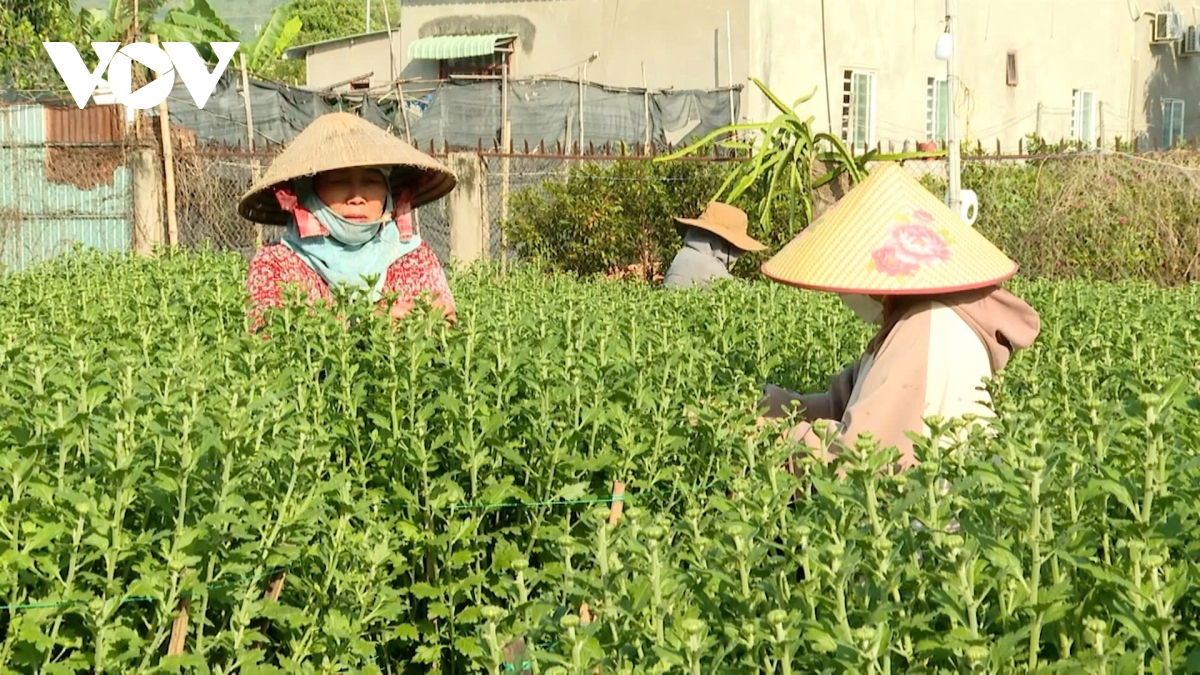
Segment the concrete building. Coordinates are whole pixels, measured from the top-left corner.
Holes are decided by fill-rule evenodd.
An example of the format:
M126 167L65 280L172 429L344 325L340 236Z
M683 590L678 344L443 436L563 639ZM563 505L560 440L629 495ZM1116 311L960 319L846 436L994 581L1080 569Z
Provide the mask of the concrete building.
M306 64L306 86L311 89L326 89L345 92L385 87L391 83L394 73L397 78L402 66L399 30L390 31L392 49L389 49L389 31L384 30L291 47L282 54L285 59L304 59ZM390 61L393 52L396 56L394 67Z
M958 16L957 45L960 85L952 93L945 84L946 64L934 58L934 46L944 27L945 0L836 0L761 0L751 6L750 69L788 102L817 89L814 97L799 109L848 139L869 144L944 138L947 107L953 102L959 122L959 137L995 146L996 139L1012 151L1025 135L1036 132L1048 140L1143 137L1164 140L1163 128L1171 129L1170 138L1200 133L1200 115L1187 120L1187 112L1200 105L1200 57L1178 56L1178 43L1151 44L1156 11L1169 10L1169 2L1156 0L1102 2L1098 0L976 0L956 3ZM755 96L746 113L760 119L770 114L768 101ZM1177 17L1184 39L1189 26L1200 23L1190 8ZM1165 16L1156 18L1160 28L1169 24Z
M1019 140L1034 132L1048 140L1136 138L1157 144L1200 135L1200 17L1192 7L1175 6L1168 0L957 0L959 84L952 92L945 82L946 64L934 58L934 46L945 27L946 0L538 0L404 0L402 25L392 38L401 77L430 79L500 73L505 66L514 77L555 75L615 86L709 90L758 78L787 103L812 93L797 111L860 147L944 139L950 104L955 106L960 138L1016 151ZM366 87L388 82L387 36L377 33L293 49L308 59L309 86L327 86L374 71ZM760 121L774 115L773 106L751 85L742 91L742 117Z
M450 65L454 71L460 66L422 57L425 46L447 36L470 34L492 34L516 37L510 72L517 77L552 75L574 77L585 73L587 80L615 87L643 87L643 63L646 83L652 88L713 89L747 82L750 8L757 0L655 0L639 2L612 0L546 0L527 2L448 2L444 0L405 0L401 32L406 51L405 77L435 78Z

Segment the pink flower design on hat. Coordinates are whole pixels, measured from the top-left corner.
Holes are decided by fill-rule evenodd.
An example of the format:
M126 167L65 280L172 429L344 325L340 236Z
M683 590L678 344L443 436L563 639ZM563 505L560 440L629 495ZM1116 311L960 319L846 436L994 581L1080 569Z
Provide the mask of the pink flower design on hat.
M907 224L897 226L892 228L892 242L897 249L897 255L902 259L916 265L937 265L950 257L950 251L942 237L932 229L924 225Z
M905 223L892 227L889 238L881 245L871 252L872 260L871 266L874 270L892 276L907 276L913 274L922 266L934 266L948 259L950 255L950 250L942 236L928 226L921 224Z
M913 213L914 218L915 218L923 223L932 223L933 219L933 215L927 211L922 209L914 210Z
M890 276L905 276L911 274L917 270L918 266L900 257L897 248L893 243L889 242L871 252L874 269Z

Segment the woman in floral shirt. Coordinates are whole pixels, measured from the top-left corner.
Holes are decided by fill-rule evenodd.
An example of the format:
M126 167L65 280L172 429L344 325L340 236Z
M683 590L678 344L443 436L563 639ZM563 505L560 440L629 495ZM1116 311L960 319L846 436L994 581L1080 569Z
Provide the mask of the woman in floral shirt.
M306 291L309 302L330 299L330 286L343 286L378 303L386 294L398 295L389 313L397 319L410 311L417 296L428 294L433 305L440 308L447 320L454 320L454 302L443 271L429 246L412 231L412 209L445 196L456 186L455 176L434 159L351 113L331 113L314 120L273 162L262 179L241 198L239 213L251 221L288 227L281 240L257 250L249 265L246 287L252 301L248 314L252 331L264 324L263 311L282 305L286 285L297 284Z

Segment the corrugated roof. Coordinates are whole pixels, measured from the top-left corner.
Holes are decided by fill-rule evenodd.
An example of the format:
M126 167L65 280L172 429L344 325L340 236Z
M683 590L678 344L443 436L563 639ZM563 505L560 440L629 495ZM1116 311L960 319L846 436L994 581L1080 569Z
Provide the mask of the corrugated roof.
M516 38L516 34L493 34L489 35L458 35L420 38L410 43L408 53L409 59L423 59L432 60L457 59L488 55L494 53L498 44L505 41L510 41Z
M322 41L300 45L289 48L283 52L283 59L292 59L303 58L307 52L316 47L342 42L385 34L390 31L384 29L375 31L347 36L336 38L327 39ZM397 26L392 30L399 30Z

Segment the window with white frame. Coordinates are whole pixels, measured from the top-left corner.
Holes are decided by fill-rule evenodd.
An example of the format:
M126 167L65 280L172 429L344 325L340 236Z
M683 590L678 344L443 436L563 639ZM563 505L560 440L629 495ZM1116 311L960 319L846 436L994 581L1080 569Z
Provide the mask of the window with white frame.
M945 141L947 137L950 101L948 84L946 78L928 78L927 85L927 140L934 141Z
M1184 101L1177 99L1162 99L1162 118L1161 141L1163 149L1170 149L1182 138L1184 127Z
M847 70L844 73L843 98L843 117L842 136L843 140L855 147L867 148L874 144L875 138L875 74L867 71Z
M1085 147L1091 147L1097 140L1097 130L1098 108L1096 95L1094 91L1086 90L1075 90L1073 95L1074 99L1072 111L1072 137L1083 142Z

